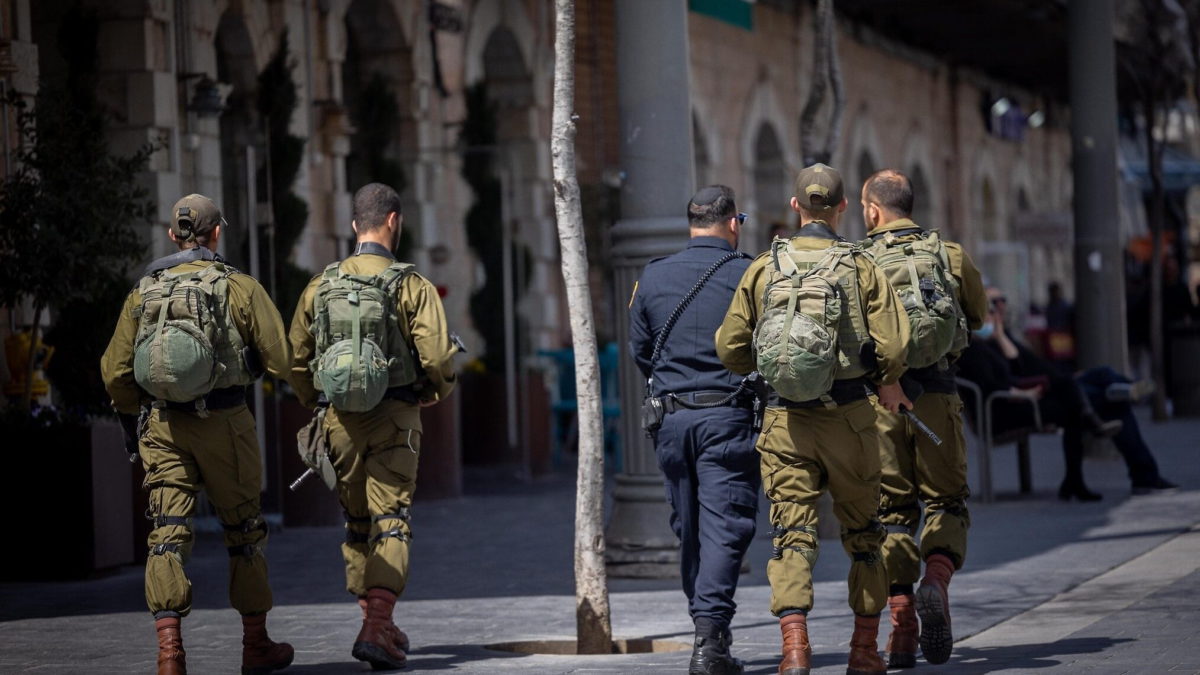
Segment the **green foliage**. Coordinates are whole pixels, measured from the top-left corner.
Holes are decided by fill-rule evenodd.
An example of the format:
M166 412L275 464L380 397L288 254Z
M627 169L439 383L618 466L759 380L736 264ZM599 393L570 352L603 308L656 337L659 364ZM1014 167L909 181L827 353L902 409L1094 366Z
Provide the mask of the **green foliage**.
M80 415L111 413L108 395L104 387L100 371L100 361L130 287L126 279L107 279L97 283L94 296L87 300L75 300L60 307L53 325L47 331L44 342L55 347L55 353L46 370L47 377L53 384L58 400L64 408Z
M352 112L352 118L356 131L348 164L349 183L353 190L372 182L384 183L402 194L407 186L407 180L402 164L390 156L396 126L401 116L394 92L383 75L376 72L357 97ZM397 257L403 260L410 256L413 244L413 239L410 227L401 229L401 240L397 248Z
M68 12L59 31L59 49L66 63L65 78L41 83L33 111L19 97L11 96L7 102L18 110L17 121L22 142L15 153L16 170L5 179L0 197L0 304L12 305L29 295L36 307L59 309L59 322L72 320L66 313L85 306L101 315L116 317L122 298L111 292L114 287L128 288L127 277L132 265L142 256L145 247L134 226L151 222L155 206L138 180L155 148L147 145L129 157L117 157L110 153L105 131L109 121L95 94L97 23L94 10L75 9ZM109 335L92 324L69 344L59 347L52 364L63 377L54 384L61 385L85 370L83 360L103 347ZM79 390L81 398L70 403L89 406L99 403L89 391Z
M274 226L274 249L275 261L274 298L284 317L290 316L309 276L288 260L306 225L309 212L307 205L292 189L304 157L304 139L290 133L290 124L299 99L293 73L296 64L288 58L288 35L285 29L276 51L258 78L257 109L266 126L269 140L269 151L266 164L258 173L259 186L268 190L271 198ZM270 269L270 251L263 247L260 269Z

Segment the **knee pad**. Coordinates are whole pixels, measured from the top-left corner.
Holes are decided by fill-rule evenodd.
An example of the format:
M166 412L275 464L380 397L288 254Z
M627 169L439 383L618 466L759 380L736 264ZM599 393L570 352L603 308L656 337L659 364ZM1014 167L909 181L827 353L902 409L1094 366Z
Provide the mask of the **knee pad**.
M267 522L259 514L257 514L232 524L222 521L222 526L226 534L227 549L230 559L239 556L249 558L256 556L261 552L260 542L267 536L268 530ZM228 544L231 540L237 543Z
M775 524L772 529L773 547L772 559L782 559L784 550L790 550L796 552L807 560L811 567L815 565L819 555L819 541L816 527L804 525L793 527L785 527ZM786 538L790 543L783 543ZM797 535L790 535L790 533L800 533Z

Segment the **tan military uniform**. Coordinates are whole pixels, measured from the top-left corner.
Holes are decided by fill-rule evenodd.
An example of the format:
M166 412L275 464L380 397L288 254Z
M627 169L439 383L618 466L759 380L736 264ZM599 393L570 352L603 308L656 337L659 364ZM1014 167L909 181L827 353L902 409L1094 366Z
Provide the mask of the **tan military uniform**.
M264 552L268 530L261 516L262 461L255 431L255 420L243 402L229 407L208 410L206 418L192 411L155 406L139 436L139 452L146 474L144 487L150 491L149 515L155 525L148 538L150 553L147 562L145 588L149 610L187 615L191 607L191 584L183 570L193 543L192 521L198 492L203 488L225 529L224 537L230 556L230 603L243 615L264 613L273 607ZM290 356L281 317L263 287L251 277L236 272L228 278L228 303L234 326L246 344L258 352L266 371L283 379L289 375ZM133 369L134 347L142 298L137 288L126 298L115 331L101 361L102 376L117 412L137 416L141 405L150 403L149 397L136 383ZM215 263L197 260L168 269L173 274L196 270Z
M967 554L967 531L971 522L965 500L968 496L966 450L962 420L963 405L953 384L953 371L932 372L937 366L909 373L927 389L914 404L913 412L943 440L942 446L936 445L903 417L889 412L876 403L877 427L881 439L882 493L880 515L888 534L883 549L891 585L904 587L914 585L920 576L921 562L932 553L944 553L960 569ZM987 312L987 301L980 272L958 243L944 242L952 274L958 282L960 303L971 330L981 326ZM911 230L919 226L906 217L872 230L872 235ZM914 536L922 518L919 502L924 504L924 524L921 529L919 550ZM917 239L918 233L897 235L900 240Z
M371 411L356 413L342 412L330 407L324 419L331 450L331 459L337 474L339 499L347 515L346 540L342 547L348 591L361 597L371 588L385 588L399 595L404 589L408 573L409 510L413 499L422 431L419 407L414 403L388 398ZM410 389L423 404L438 401L449 395L457 381L451 358L458 351L450 339L443 308L435 286L414 272L399 282L396 299L401 319L401 330L415 350L421 378ZM288 333L294 353L292 365L293 383L303 405L317 406L318 396L308 364L314 355L315 337L311 332L315 295L322 278L318 274L303 291ZM386 269L392 260L382 255L364 254L349 257L340 264L343 271L360 275L374 275Z
M853 560L849 577L849 604L855 613L866 616L878 615L887 602L887 577L879 551L885 534L877 518L880 470L874 411L864 393L833 408L769 406L757 447L760 453L764 489L770 501L776 553L766 569L772 590L771 611L776 615L797 610L807 612L813 605L812 568L818 553L816 501L828 487L841 528L843 546ZM909 332L907 317L881 271L862 255L855 255L856 273L870 336L874 340L877 360L876 383L894 384L904 371ZM756 368L751 342L762 310L761 301L770 275L771 255L761 254L747 269L736 291L726 318L716 334L717 353L727 368L742 375ZM823 222L807 223L791 241L795 249L822 250L834 244L835 236ZM857 313L861 308L842 308Z

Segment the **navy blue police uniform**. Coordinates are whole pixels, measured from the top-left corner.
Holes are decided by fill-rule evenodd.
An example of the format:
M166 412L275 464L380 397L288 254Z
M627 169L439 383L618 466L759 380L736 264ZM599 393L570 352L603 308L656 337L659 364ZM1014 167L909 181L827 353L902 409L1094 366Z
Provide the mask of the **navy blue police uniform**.
M759 459L754 446L752 396L748 391L722 406L689 410L669 396L690 404L711 405L738 390L742 377L727 370L716 355L714 338L750 258L743 255L724 263L704 285L676 321L654 363L650 364L656 338L681 300L712 265L735 250L726 240L718 237L692 237L687 248L673 255L651 261L644 269L629 305L631 353L644 377L651 378L651 396L663 397L666 413L655 438L656 457L665 479L667 498L672 508L671 527L680 541L682 584L693 620L702 616L727 629L735 610L734 595L743 558L753 538L760 482Z

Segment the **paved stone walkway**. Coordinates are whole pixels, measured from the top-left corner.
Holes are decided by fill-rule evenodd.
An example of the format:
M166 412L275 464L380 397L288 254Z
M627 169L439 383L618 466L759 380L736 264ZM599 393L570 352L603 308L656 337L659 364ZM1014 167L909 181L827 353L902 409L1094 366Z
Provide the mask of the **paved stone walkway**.
M1084 470L1090 486L1106 495L1104 501L1086 504L1059 502L1053 494L1063 470L1057 437L1039 437L1033 448L1035 495L1016 498L1016 468L1012 448L996 449L993 469L1000 500L992 504L973 503L970 560L951 586L957 647L950 663L936 668L921 661L915 673L1200 673L1200 460L1200 419L1144 427L1165 475L1184 487L1172 493L1130 498L1123 462L1109 458L1089 460ZM685 673L688 652L584 657L512 654L487 650L485 645L514 640L570 639L574 631L571 549L573 486L569 476L499 489L494 484L461 499L416 503L411 584L397 610L397 620L414 641L409 670L466 673ZM57 584L0 584L0 673L153 673L156 639L143 603L141 567L127 567L95 579ZM370 672L348 654L359 624L359 609L342 589L338 528L294 528L272 534L269 553L276 606L268 622L272 635L297 646L296 663L286 672L319 674ZM194 582L195 610L184 622L185 645L193 674L238 672L241 625L226 601L226 555L215 535L202 535L189 569ZM676 581L610 580L615 636L690 642L690 626ZM847 561L838 541L826 540L815 572L817 604L810 619L816 674L844 673L851 620L845 601ZM734 648L752 673L773 673L778 659L778 628L766 609L769 596L764 571L770 543L763 518L739 592Z

